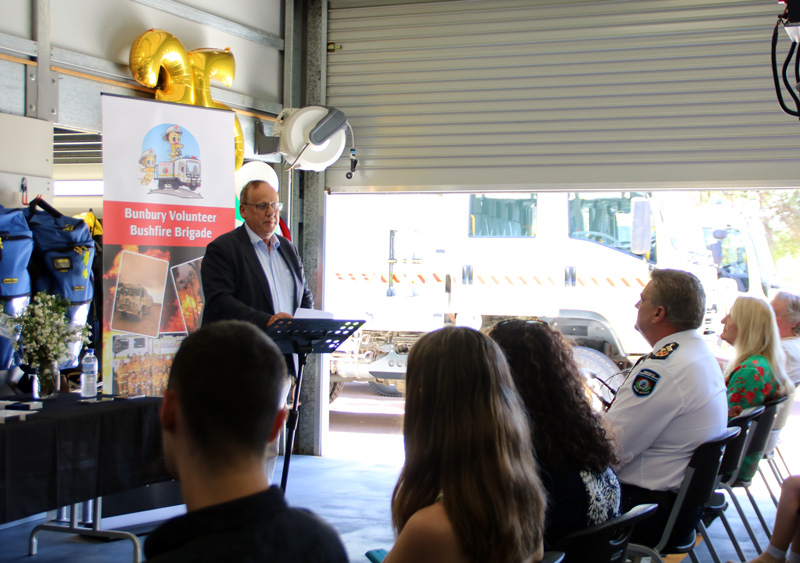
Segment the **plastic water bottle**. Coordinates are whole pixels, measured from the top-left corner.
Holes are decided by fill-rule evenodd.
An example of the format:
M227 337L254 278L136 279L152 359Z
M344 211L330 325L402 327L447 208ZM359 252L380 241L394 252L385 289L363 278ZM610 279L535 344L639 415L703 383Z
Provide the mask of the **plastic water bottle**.
M86 353L81 363L81 396L85 398L95 398L97 395L98 362L93 349L89 348Z

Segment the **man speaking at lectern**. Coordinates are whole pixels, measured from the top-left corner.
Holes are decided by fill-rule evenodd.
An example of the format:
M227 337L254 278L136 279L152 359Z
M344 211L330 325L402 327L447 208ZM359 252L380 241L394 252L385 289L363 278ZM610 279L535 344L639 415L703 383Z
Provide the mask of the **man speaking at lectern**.
M279 224L279 214L281 207L276 189L264 180L252 180L242 188L240 196L240 213L245 222L242 226L220 236L208 245L201 267L202 283L206 302L203 314L203 324L229 319L249 321L264 330L277 319L291 317L298 307L312 309L314 304L313 296L308 287L298 251L289 240L275 233Z
M279 214L281 207L276 189L264 180L253 180L244 185L240 194L240 213L246 223L219 237L208 245L201 267L202 284L206 303L203 314L202 325L221 320L240 320L249 322L264 330L276 320L282 318L291 318L298 307L313 309L314 301L305 278L304 271L297 249L289 240L275 233L279 224ZM267 460L267 472L271 481L278 453L278 441L273 441L269 446ZM287 366L292 366L291 359L286 357Z

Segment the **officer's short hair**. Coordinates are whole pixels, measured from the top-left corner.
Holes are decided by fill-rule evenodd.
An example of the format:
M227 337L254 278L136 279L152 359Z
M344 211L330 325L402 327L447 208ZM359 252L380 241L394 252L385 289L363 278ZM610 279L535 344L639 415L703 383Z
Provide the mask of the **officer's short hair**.
M666 318L676 329L683 330L698 329L703 323L706 311L706 296L700 280L694 275L685 271L670 269L655 269L651 274L650 282L651 286L650 301L653 306L663 306L666 312Z

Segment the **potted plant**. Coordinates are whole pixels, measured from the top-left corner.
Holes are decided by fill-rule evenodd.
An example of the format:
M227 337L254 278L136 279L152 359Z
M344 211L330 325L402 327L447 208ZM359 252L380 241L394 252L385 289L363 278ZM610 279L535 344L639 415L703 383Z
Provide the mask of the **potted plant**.
M21 355L23 361L38 371L38 389L34 387L34 394L43 397L54 395L58 389L60 380L59 364L70 357L68 344L79 341L83 344L88 344L90 331L88 323L81 326L70 323L67 316L69 301L58 295L52 295L45 292L39 292L33 296L30 303L19 317L7 317L6 322L18 337L14 341L14 347Z

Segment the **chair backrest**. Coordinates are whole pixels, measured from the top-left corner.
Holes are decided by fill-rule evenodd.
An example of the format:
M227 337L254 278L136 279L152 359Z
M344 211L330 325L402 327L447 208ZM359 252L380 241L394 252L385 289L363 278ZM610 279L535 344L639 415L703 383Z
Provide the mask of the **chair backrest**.
M751 431L752 437L748 444L745 455L757 453L762 453L766 446L774 425L779 406L787 400L787 396L784 396L764 403L765 410L756 423L755 429Z
M567 535L560 539L555 548L565 553L564 563L576 563L590 561L594 563L622 563L626 562L627 548L634 527L639 521L652 515L657 508L656 504L637 505L624 514L600 524Z
M777 411L773 427L764 449L764 457L772 456L775 449L779 444L781 431L787 423L794 404L796 390L793 390L786 398L784 402L779 405Z
M388 554L388 552L384 549L373 549L375 550L370 550L365 553L365 555L370 562L371 563L382 563Z
M794 404L796 393L796 389L791 391L779 405L777 412L773 430L780 430L784 428L790 415Z
M728 443L735 439L742 432L739 427L729 427L720 439L701 444L692 455L663 533L658 545L654 547L655 551L660 552L669 544L676 522L679 518L689 514L696 521L691 528L695 527L701 516L705 505L715 488L723 454Z
M719 472L719 478L714 488L716 490L721 482L728 484L735 482L744 458L748 439L748 435L751 430L753 422L758 420L764 413L766 407L762 406L752 407L743 410L740 415L729 421L728 428L738 427L742 431L732 441L727 444L722 460Z

